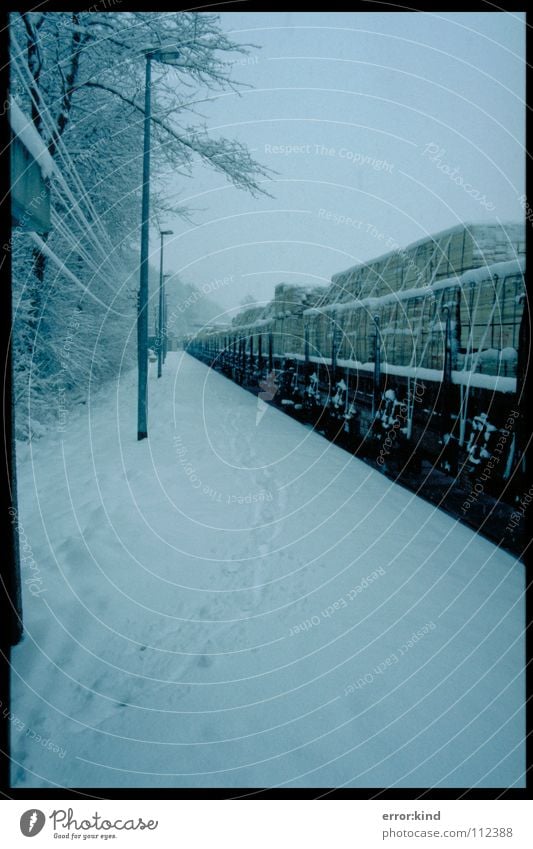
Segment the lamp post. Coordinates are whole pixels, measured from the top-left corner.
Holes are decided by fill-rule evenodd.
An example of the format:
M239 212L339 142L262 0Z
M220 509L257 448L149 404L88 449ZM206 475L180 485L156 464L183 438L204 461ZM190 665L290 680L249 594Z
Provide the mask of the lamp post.
M146 52L144 127L143 169L142 184L141 242L140 279L137 324L138 368L138 416L137 439L142 440L148 436L147 418L148 406L147 390L148 386L148 288L149 220L150 145L151 99L151 64L153 60L172 65L179 55L179 51L174 48L162 48Z
M168 346L167 319L168 311L167 309L168 305L168 301L164 282L166 278L171 277L171 274L163 274L163 365L166 361Z
M160 270L159 293L159 309L158 332L158 365L157 376L159 379L162 375L163 351L163 341L165 332L164 305L164 286L163 263L163 254L164 236L173 234L173 230L160 231L161 244L160 253Z

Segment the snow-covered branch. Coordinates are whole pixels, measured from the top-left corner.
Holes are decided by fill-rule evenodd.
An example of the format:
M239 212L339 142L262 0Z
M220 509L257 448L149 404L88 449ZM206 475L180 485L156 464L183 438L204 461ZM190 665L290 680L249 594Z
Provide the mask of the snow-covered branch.
M191 153L197 155L218 171L224 174L234 185L249 191L254 195L269 194L260 184L257 178L258 174L266 179L271 176L273 172L256 162L251 156L246 146L235 140L229 140L224 138L212 139L205 128L188 127L185 134L178 133L169 123L156 115L152 114L152 121L160 127L180 145ZM108 84L92 81L88 81L81 85L101 89L125 102L144 115L144 106L129 97L117 88Z

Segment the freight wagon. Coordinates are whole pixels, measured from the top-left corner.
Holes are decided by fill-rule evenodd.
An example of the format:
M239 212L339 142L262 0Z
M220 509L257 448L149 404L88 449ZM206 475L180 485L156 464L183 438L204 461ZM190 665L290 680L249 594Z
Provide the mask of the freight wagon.
M190 353L347 448L491 535L495 516L498 527L520 497L525 484L525 450L528 437L524 405L524 387L530 335L525 288L525 235L523 224L483 225L459 226L335 275L329 287L277 285L272 303L244 310L228 328L210 328L187 340ZM502 544L519 545L516 529L508 528ZM463 497L473 491L477 498Z

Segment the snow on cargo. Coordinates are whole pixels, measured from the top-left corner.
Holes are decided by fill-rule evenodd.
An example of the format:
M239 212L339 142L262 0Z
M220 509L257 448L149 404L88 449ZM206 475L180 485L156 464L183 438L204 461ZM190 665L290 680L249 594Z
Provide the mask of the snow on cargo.
M509 222L505 223L470 223L460 224L431 236L426 236L402 248L399 244L392 250L373 260L356 265L331 277L334 286L339 285L362 270L373 266L388 267L392 258L398 258L401 265L408 265L415 262L417 251L422 248L430 248L438 261L444 261L446 253L455 240L460 245L461 253L456 267L459 273L463 272L465 241L469 242L472 257L482 266L495 261L496 254L500 254L497 259L514 260L525 254L525 228L522 222Z
M489 266L468 270L461 275L452 277L421 287L417 287L395 291L379 297L371 297L331 303L318 308L312 308L305 311L307 316L329 313L337 314L356 309L364 309L373 310L386 305L417 299L432 297L437 293L447 289L462 288L469 285L475 285L488 279L503 278L513 275L523 274L525 270L525 258L518 259L495 263Z

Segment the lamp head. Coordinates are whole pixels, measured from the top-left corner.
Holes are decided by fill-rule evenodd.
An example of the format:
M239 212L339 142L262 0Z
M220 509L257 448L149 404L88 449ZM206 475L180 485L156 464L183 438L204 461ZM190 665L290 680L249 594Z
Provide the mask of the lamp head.
M169 65L178 66L177 60L180 58L180 51L170 45L169 47L152 50L148 52L150 59Z

